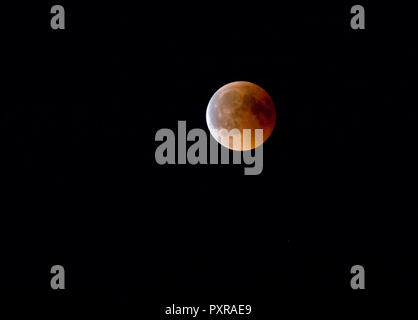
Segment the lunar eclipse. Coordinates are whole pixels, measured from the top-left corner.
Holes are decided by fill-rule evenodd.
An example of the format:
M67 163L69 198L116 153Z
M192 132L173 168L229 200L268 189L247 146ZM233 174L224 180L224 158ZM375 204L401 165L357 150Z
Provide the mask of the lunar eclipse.
M224 146L235 151L245 151L253 149L265 142L271 135L275 126L276 120L276 115L275 106L269 94L261 87L253 83L245 81L236 81L228 84L217 90L210 100L206 112L206 119L208 127L213 137ZM215 134L215 131L225 129L229 131L233 129L238 129L241 134L241 144L239 150L230 143L226 143L220 136ZM263 129L263 138L261 142L255 141L254 136L255 129ZM251 141L246 141L243 137L243 129L250 129L252 137Z

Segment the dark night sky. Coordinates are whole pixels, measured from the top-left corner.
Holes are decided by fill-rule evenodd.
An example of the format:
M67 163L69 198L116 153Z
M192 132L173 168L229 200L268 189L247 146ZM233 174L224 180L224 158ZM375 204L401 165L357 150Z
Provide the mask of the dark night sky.
M354 296L349 284L351 265L364 264L368 278L366 296L418 293L417 256L413 249L416 182L416 127L417 48L413 13L404 6L366 5L366 31L355 31L350 28L350 7L356 3L264 6L260 3L238 7L232 13L210 4L129 7L117 4L96 6L78 5L65 1L67 30L60 32L49 29L49 3L14 9L25 23L3 26L6 57L0 118L2 231L1 295L55 295L49 288L49 268L56 263L66 266L68 280L67 296L144 296L156 299L234 297ZM275 102L278 116L275 131L264 147L264 170L260 176L243 176L243 166L159 166L154 162L155 132L162 127L176 130L178 120L186 120L189 128L206 128L205 111L210 97L221 85L238 80L252 81L265 88Z

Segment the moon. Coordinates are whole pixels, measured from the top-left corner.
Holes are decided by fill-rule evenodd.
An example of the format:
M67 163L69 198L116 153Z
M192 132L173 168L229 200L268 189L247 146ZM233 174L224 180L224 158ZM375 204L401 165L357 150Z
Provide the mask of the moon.
M275 126L276 120L276 113L274 104L268 93L261 87L253 83L245 81L236 81L225 85L216 91L210 100L206 112L206 120L210 132L217 142L232 150L241 151L245 151L253 149L264 143L270 136ZM225 129L229 132L234 129L235 134L231 134L231 136L240 135L241 141L241 146L232 145L232 138L225 139L223 134L219 134L221 129ZM262 141L254 141L255 129L263 129L263 136ZM248 139L243 139L243 129L251 129L251 141Z

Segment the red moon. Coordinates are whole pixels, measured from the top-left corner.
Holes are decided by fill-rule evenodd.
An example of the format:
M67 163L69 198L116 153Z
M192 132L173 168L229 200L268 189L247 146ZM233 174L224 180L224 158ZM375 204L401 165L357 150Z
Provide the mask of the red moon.
M274 104L268 93L262 88L254 83L243 81L232 82L220 88L212 97L209 102L206 112L206 119L208 127L213 137L224 146L230 149L238 151L244 151L254 149L266 141L271 134L275 126L276 120L276 113ZM222 129L225 129L229 131L233 129L238 129L241 135L241 145L239 149L233 146L231 142L225 144L217 132ZM263 129L263 139L257 143L254 138L255 134L255 129ZM244 129L251 129L251 142L246 139L242 139Z

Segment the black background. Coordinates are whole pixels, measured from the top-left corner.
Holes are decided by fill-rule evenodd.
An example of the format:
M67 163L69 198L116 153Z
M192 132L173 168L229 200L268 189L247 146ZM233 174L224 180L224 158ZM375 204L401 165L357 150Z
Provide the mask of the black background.
M224 4L213 3L137 5L120 3L87 5L61 1L66 10L66 31L50 29L50 3L3 7L3 77L0 122L1 156L1 292L2 296L141 297L156 301L233 301L281 297L289 298L327 296L342 297L417 294L418 286L414 215L416 211L416 125L417 49L413 10L403 5L366 4L366 30L351 30L350 25L352 3L335 4L319 3L236 4L232 11ZM205 109L212 94L225 83L239 80L251 81L267 89L276 105L277 119L276 130L264 146L264 170L260 176L243 176L243 165L157 165L154 160L156 131L161 128L177 129L177 121L186 119L188 128L206 128ZM66 267L67 291L55 292L50 289L50 267L56 263ZM366 292L350 290L350 268L357 263L366 268Z

